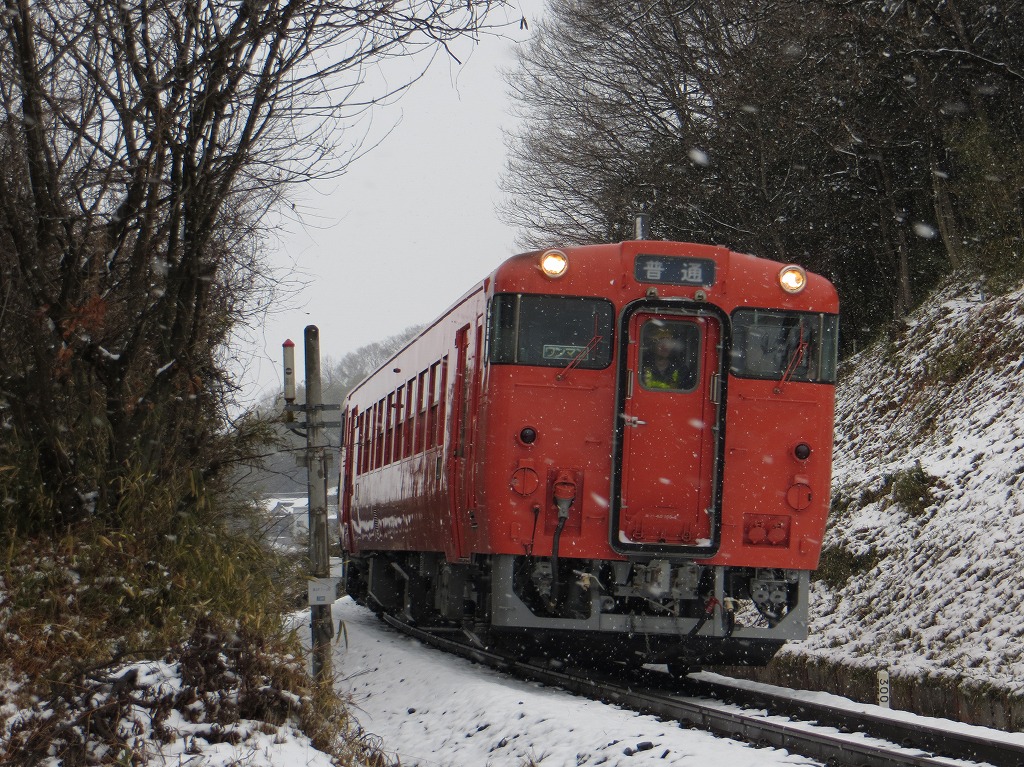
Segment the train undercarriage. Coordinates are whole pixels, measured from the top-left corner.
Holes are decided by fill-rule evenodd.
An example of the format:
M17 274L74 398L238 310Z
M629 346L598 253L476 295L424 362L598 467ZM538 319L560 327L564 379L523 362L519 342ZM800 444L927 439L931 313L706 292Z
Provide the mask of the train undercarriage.
M624 561L534 557L510 555L479 556L467 564L448 563L441 553L384 552L350 558L346 563L346 588L358 602L423 628L461 631L485 646L500 646L524 657L541 657L585 663L614 662L628 666L663 663L678 674L713 665L765 665L786 641L806 636L809 571L797 570L733 568L659 559Z

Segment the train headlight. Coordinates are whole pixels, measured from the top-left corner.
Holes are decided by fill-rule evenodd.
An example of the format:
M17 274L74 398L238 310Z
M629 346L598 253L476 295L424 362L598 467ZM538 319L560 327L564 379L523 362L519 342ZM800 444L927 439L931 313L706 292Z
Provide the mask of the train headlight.
M539 263L541 271L549 278L558 278L562 276L566 273L568 266L568 259L565 253L558 250L549 250L542 255Z
M807 278L805 270L799 266L795 265L787 265L780 271L778 279L780 285L784 291L790 294L796 294L801 292L806 286Z

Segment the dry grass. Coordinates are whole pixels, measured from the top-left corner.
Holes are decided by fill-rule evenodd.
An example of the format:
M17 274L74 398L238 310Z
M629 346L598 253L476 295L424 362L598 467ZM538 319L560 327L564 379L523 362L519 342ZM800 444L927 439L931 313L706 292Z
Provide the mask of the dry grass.
M238 722L261 722L267 733L287 723L304 731L317 748L333 756L337 764L387 765L379 744L359 730L333 689L317 689L310 679L301 643L285 621L299 587L296 565L259 545L242 513L229 515L206 514L206 523L180 519L172 527L160 513L129 529L99 531L84 526L57 540L8 538L0 551L0 677L12 682L0 688L0 766L25 767L57 754L65 767L104 764L146 764L147 754L143 736L166 740L176 737L167 725L173 711L177 720L201 724L201 737L208 742L232 742L244 736ZM138 660L176 664L181 686L149 687L140 680ZM145 734L128 725L142 708L153 725ZM16 721L3 717L16 709L22 712Z

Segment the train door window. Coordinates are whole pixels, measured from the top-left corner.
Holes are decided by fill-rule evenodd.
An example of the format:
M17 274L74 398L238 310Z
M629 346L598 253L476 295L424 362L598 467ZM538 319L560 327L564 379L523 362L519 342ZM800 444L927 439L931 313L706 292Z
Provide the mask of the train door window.
M838 347L838 315L759 309L741 309L733 313L733 340L730 366L732 374L740 377L826 383L835 383Z
M640 333L640 384L644 389L655 391L689 392L696 388L699 377L700 343L700 329L694 322L656 319L645 320Z
M491 302L489 359L493 363L563 367L576 359L579 369L601 369L607 367L611 360L613 321L613 305L604 299L539 295L497 294Z

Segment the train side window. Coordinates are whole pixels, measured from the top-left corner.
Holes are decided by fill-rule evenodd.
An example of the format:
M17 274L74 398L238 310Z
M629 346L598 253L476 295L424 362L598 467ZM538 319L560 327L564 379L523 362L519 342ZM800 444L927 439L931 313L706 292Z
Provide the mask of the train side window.
M365 433L364 437L365 451L365 472L373 471L373 426L376 408L376 405L371 405L370 409L366 414Z
M362 444L363 413L359 412L355 419L352 443L350 447L353 451L353 464L355 473L360 475L363 471L362 462L363 451Z
M786 379L794 381L824 383L835 383L836 377L838 346L838 315L829 314L785 311L766 309L740 309L733 313L733 340L730 366L732 374L739 377L766 379Z
M366 474L370 469L370 459L371 439L370 435L373 430L373 407L369 412L362 414L362 426L359 438L359 450L361 454L362 462L362 473Z
M603 369L611 363L613 323L612 303L603 299L525 294L497 294L491 302L490 319L489 360L493 363L564 367L575 359L580 369Z
M414 394L416 378L409 379L405 387L405 398L403 432L403 457L408 458L413 454L413 441L414 417L415 413L414 408Z
M373 404L370 409L367 415L366 430L366 449L367 453L366 462L366 471L371 471L375 468L374 461L375 439L374 435L376 414L376 404Z
M440 399L438 392L438 386L440 381L439 368L440 362L436 362L431 365L429 375L428 419L427 432L427 449L434 447L437 443L438 404Z
M394 397L394 401L393 405L394 415L393 456L393 460L398 461L403 457L403 444L404 416L405 412L404 403L404 395L405 397L404 384L398 387Z
M387 397L387 402L385 414L385 438L383 463L386 465L391 464L393 456L394 428L395 410L394 405L395 401L395 397L394 393L390 393Z
M436 445L439 446L443 445L444 439L446 412L447 389L448 367L448 355L445 355L440 362L440 378L438 386L438 409L437 424Z
M494 296L490 306L489 339L489 352L488 357L491 362L504 363L514 363L516 359L516 348L517 328L520 300L520 296L515 294L499 294Z
M386 399L381 399L376 406L376 413L374 433L374 468L378 468L383 467L384 447L385 411Z
M417 390L417 411L415 433L415 452L420 453L425 449L426 421L427 381L428 371L424 370L418 375Z

